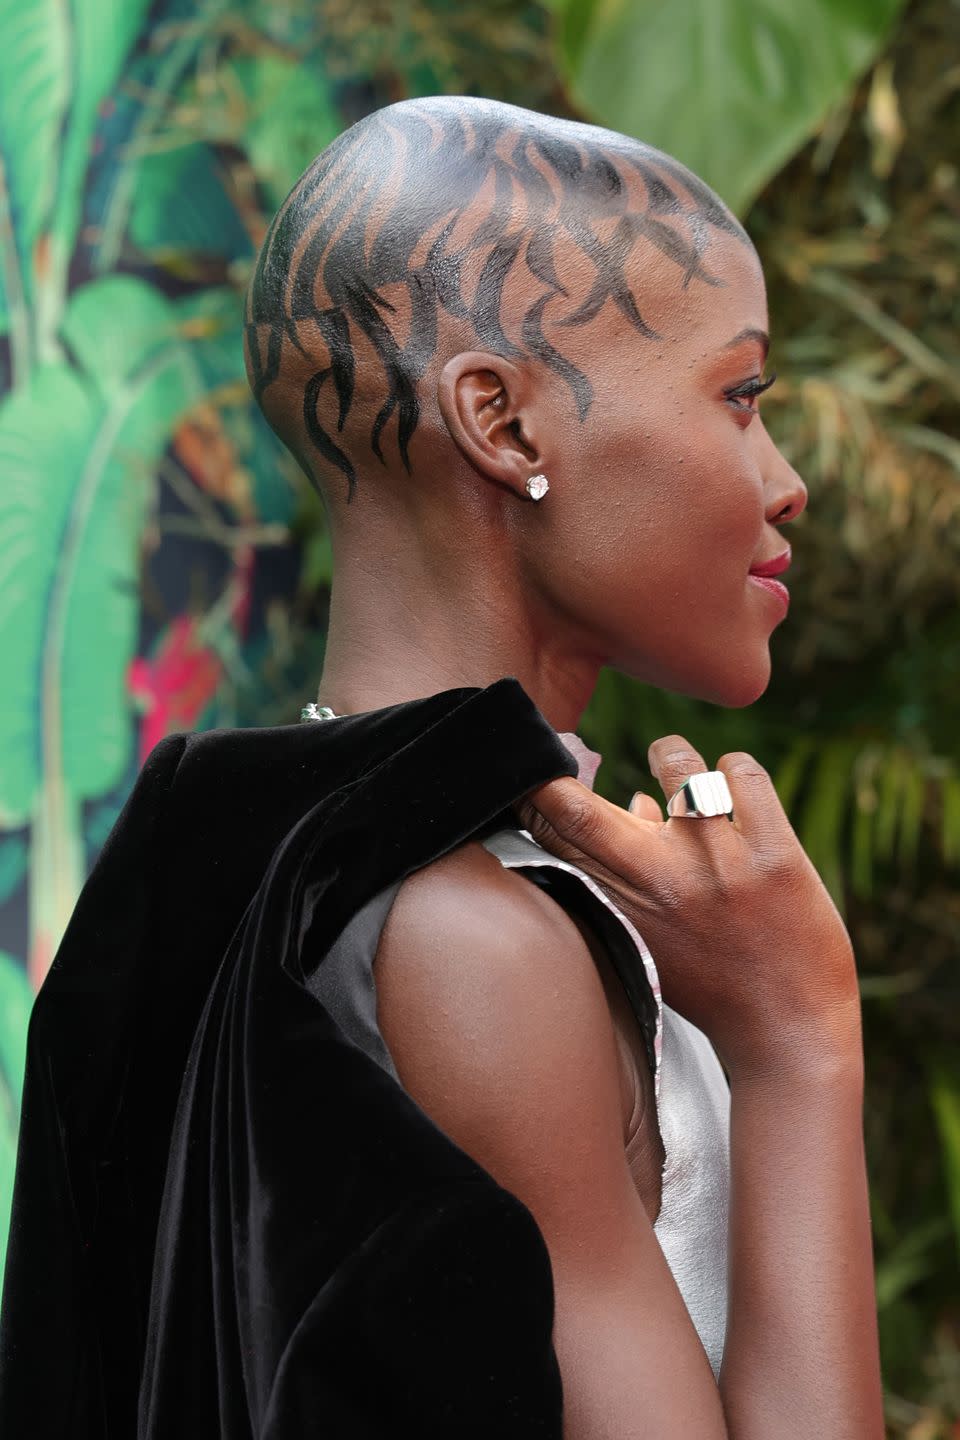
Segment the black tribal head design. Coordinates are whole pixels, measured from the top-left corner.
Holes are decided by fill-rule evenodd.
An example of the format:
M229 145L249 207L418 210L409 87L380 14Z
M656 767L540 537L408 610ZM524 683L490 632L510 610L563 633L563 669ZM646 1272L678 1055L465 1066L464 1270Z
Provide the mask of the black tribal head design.
M361 120L332 143L303 175L275 218L262 247L246 301L245 342L248 373L256 397L288 444L294 425L321 459L347 477L349 502L356 487L356 464L344 448L343 432L357 397L359 345L373 347L383 393L368 434L373 454L383 462L383 431L395 415L400 457L409 471L409 445L420 418L419 383L438 351L443 321L456 324L461 339L509 358L532 358L553 370L569 387L581 421L594 395L589 377L563 354L562 331L591 321L609 301L639 334L653 338L627 279L627 264L639 245L651 246L676 266L679 284L723 284L706 263L711 236L718 231L750 244L738 222L709 188L672 158L616 133L484 100L448 97L398 103ZM504 290L519 273L524 281L520 307L505 314ZM576 256L577 292L560 280L560 253ZM326 426L321 423L321 392L331 384L335 397ZM280 404L268 393L277 385Z

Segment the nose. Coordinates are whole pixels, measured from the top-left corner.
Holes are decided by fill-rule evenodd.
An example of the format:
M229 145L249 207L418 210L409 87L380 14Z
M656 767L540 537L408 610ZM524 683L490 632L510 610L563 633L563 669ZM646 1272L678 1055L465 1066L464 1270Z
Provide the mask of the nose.
M764 431L765 451L763 462L766 519L770 524L779 525L794 519L806 508L808 497L807 487L797 472L780 451L768 434Z

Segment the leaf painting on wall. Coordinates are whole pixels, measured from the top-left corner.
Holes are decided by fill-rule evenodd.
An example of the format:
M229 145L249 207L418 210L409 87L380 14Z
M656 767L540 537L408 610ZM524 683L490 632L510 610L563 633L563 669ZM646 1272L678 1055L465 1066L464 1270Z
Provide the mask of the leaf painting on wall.
M0 748L11 759L0 778L0 819L5 825L33 825L30 882L31 932L29 966L35 985L46 971L83 881L78 807L107 789L125 773L132 738L125 676L136 645L138 614L138 548L155 465L178 417L198 395L199 381L167 300L134 278L117 276L87 285L73 295L62 332L77 363L42 366L0 406L0 466L6 478L0 497L0 645L6 658L8 703L0 714Z
M214 650L202 641L195 618L182 614L163 633L153 655L149 657L137 656L130 663L127 680L129 692L144 714L140 746L141 763L160 740L173 731L194 729L204 709L216 691L222 671L222 663Z
M6 1220L12 1197L16 1157L16 1139L24 1071L27 1028L33 997L33 993L22 966L14 957L0 951L0 1274L2 1276L6 1250L7 1228Z
M47 363L58 356L57 331L65 303L68 263L73 250L98 107L114 85L149 9L149 0L105 0L95 5L79 0L33 0L28 4L5 7L0 25L0 152L7 225L0 224L0 245L7 303L17 318L13 330L14 381L23 382L35 358Z

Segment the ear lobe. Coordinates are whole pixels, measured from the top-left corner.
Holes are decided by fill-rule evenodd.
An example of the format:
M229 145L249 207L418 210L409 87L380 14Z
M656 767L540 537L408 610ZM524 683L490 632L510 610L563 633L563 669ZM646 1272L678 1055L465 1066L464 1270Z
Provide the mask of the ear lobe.
M532 466L537 469L541 462L536 445L532 443L528 418L523 412L528 388L522 372L509 361L488 352L466 352L455 357L445 365L438 383L438 401L440 410L451 437L465 457L479 473L522 493Z

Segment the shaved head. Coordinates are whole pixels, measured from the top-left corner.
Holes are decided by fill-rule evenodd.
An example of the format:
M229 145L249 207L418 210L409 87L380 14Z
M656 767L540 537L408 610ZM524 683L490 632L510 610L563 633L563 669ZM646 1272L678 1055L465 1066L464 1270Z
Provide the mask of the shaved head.
M421 382L431 369L464 348L478 347L511 360L536 362L561 378L581 423L595 398L591 375L565 352L564 332L587 325L609 304L638 335L654 341L660 336L646 317L642 279L645 258L665 258L678 289L725 284L711 265L710 244L720 234L750 247L750 240L720 199L692 173L663 153L610 131L480 99L446 97L402 102L379 111L351 127L318 157L293 188L267 234L245 302L245 353L250 384L268 420L318 486L342 476L349 500L372 461L388 464L387 445L409 473L411 441L422 418Z

